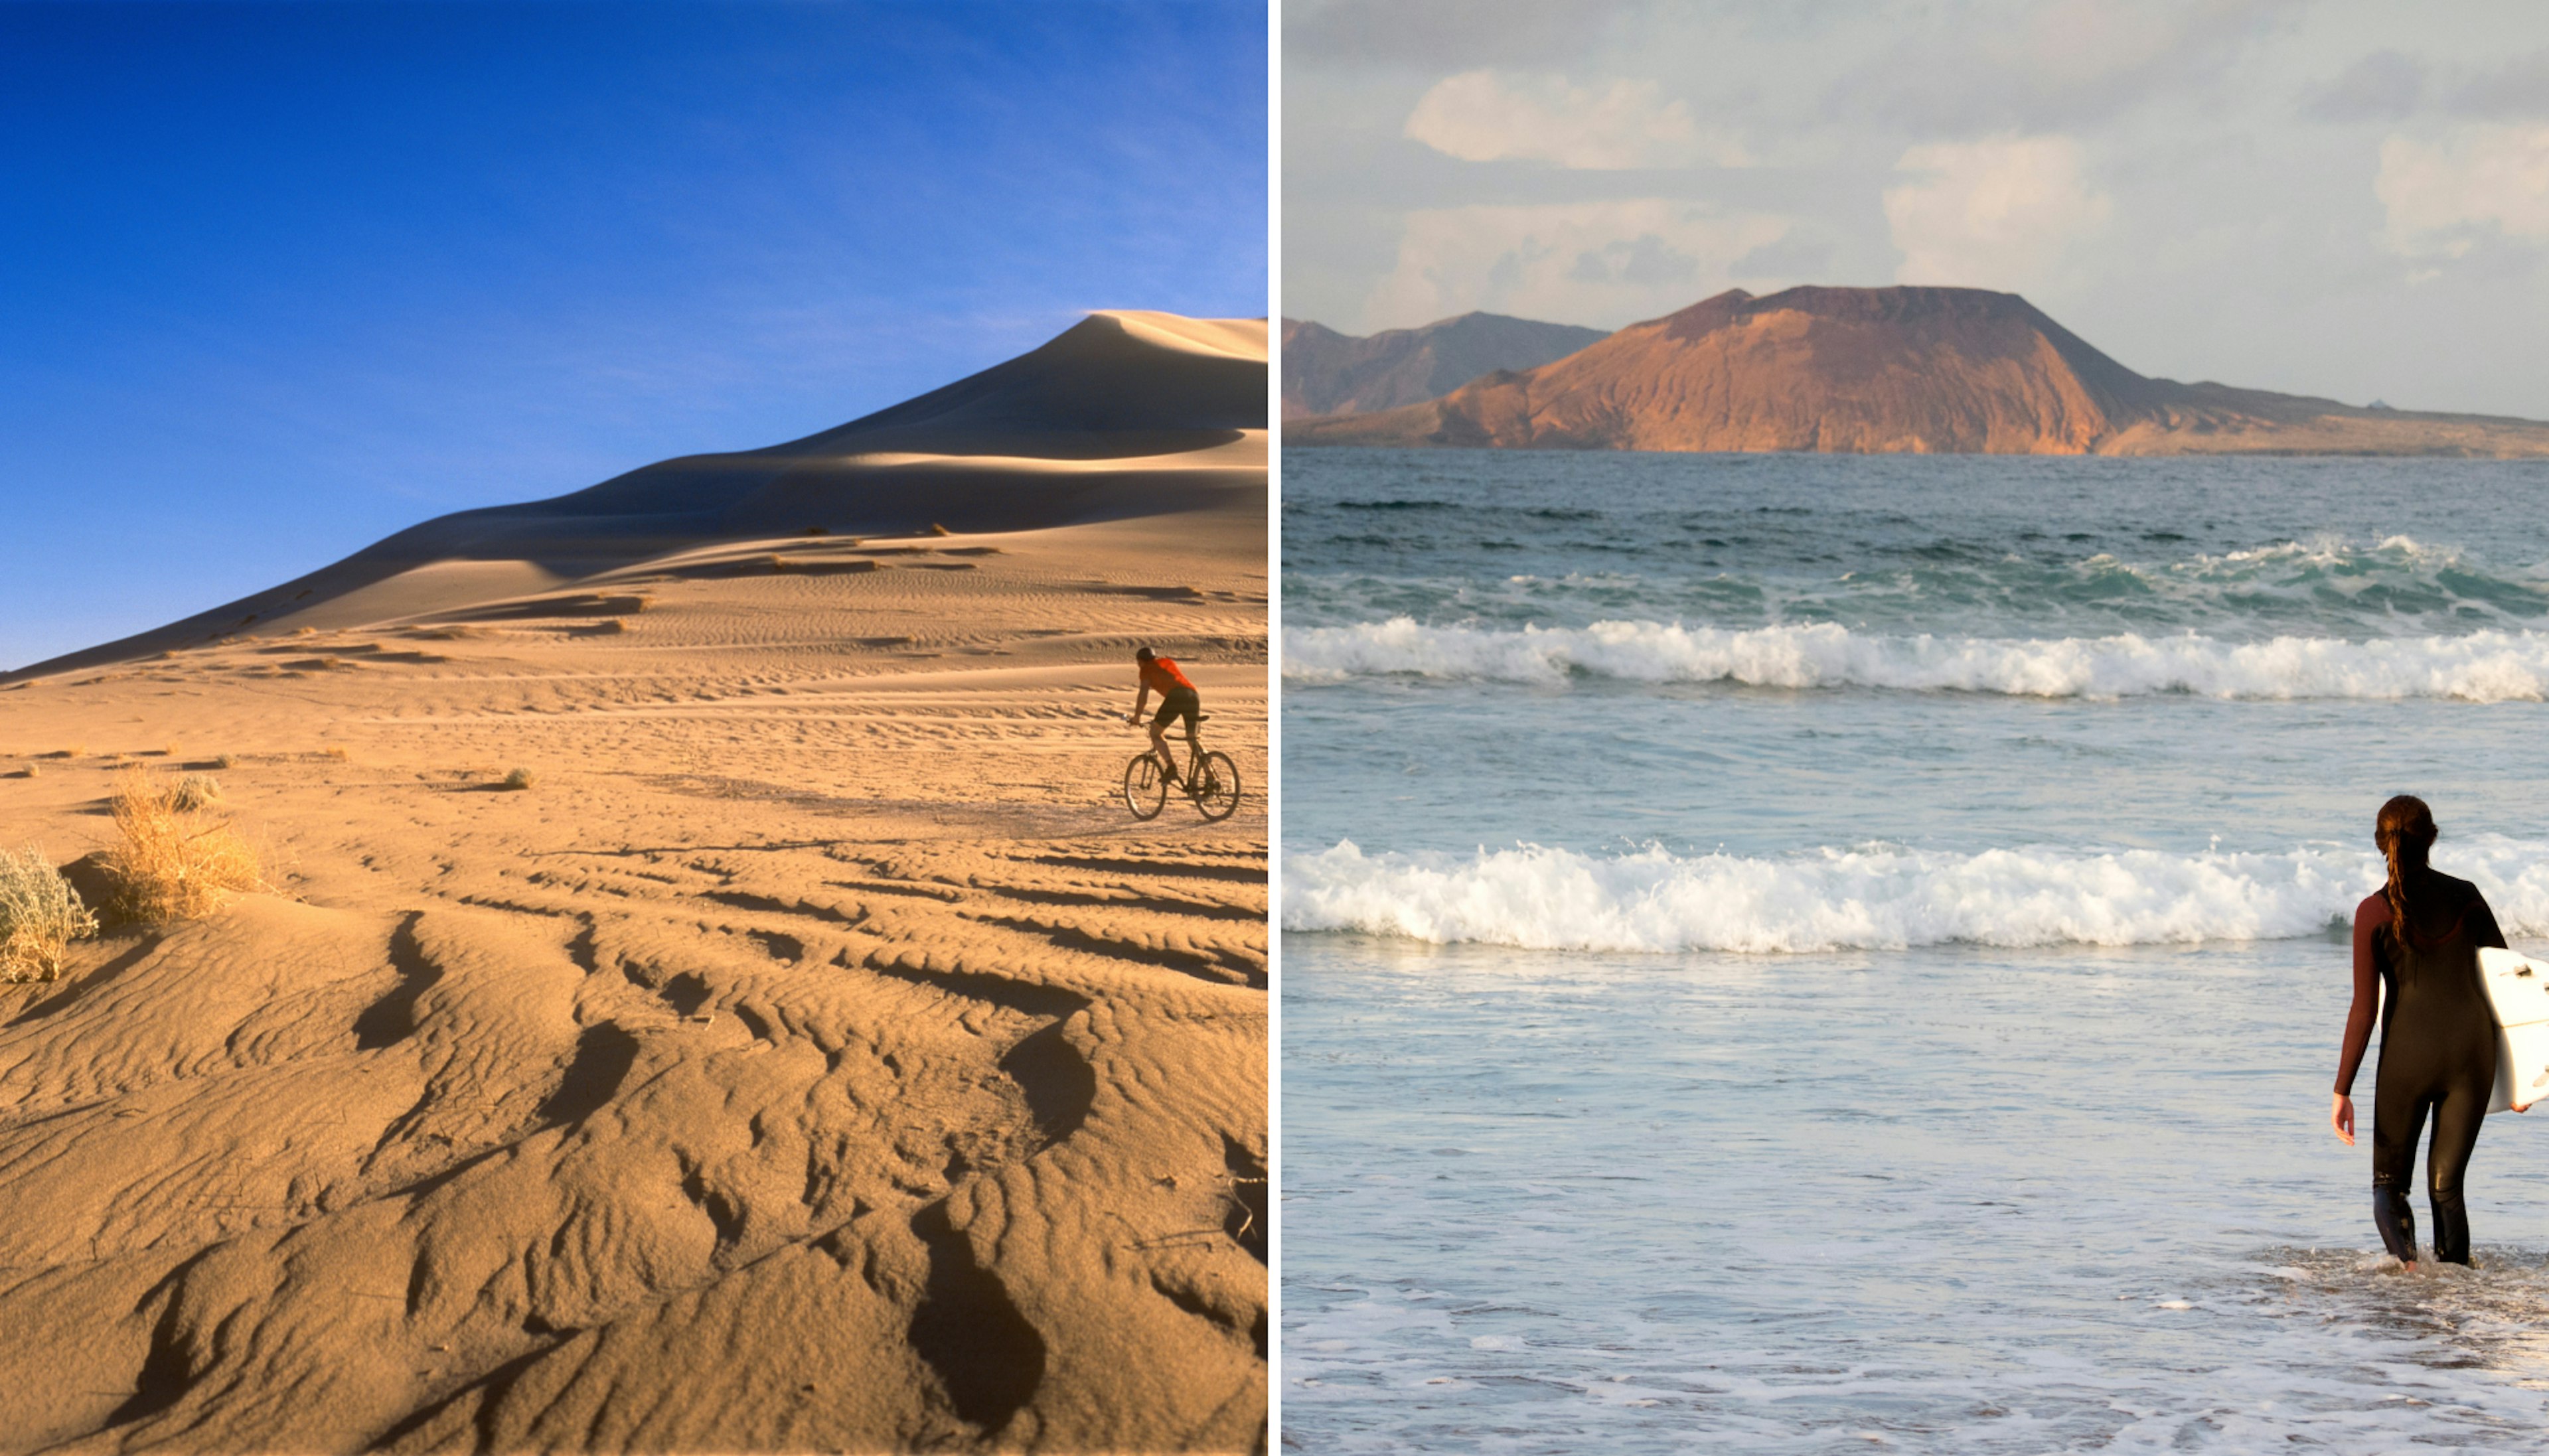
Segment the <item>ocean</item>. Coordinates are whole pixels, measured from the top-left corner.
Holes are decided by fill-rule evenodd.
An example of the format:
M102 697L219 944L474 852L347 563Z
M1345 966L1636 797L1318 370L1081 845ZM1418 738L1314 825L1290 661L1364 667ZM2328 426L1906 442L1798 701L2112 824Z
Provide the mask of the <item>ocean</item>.
M2380 1254L2368 1198L2372 1057L2358 1080L2361 1145L2340 1145L2325 1119L2348 988L2347 918L2381 879L2371 818L2394 791L2426 796L2443 830L2434 864L2481 885L2518 949L2549 951L2549 464L2498 462L1648 455L1293 450L1283 456L1283 1442L1294 1451L1910 1451L2543 1449L2549 1424L2549 1115L2490 1118L2469 1176L2477 1267L2403 1274Z

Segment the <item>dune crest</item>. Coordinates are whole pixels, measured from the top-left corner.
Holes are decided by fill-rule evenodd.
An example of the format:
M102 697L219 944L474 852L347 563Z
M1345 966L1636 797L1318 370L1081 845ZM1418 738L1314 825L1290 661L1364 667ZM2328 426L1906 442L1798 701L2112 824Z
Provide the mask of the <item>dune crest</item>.
M425 521L310 574L159 628L21 669L0 682L203 645L239 633L352 627L461 605L501 584L531 592L714 541L801 534L816 527L837 535L909 535L938 526L970 532L1018 530L1224 509L1263 492L1267 450L1266 322L1129 311L1094 314L1033 351L903 403L802 439L753 450L676 457L552 500L464 511Z

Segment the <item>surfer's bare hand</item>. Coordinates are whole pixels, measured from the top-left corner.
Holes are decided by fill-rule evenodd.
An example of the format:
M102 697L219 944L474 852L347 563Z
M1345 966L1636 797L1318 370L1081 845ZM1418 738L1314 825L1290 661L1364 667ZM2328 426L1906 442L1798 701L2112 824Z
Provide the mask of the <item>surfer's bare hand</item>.
M2510 1110L2517 1114L2527 1113L2528 1107L2532 1104L2515 1104L2510 1106Z
M2350 1098L2342 1093L2333 1095L2331 1114L2331 1124L2340 1139L2349 1147L2355 1144L2355 1114Z

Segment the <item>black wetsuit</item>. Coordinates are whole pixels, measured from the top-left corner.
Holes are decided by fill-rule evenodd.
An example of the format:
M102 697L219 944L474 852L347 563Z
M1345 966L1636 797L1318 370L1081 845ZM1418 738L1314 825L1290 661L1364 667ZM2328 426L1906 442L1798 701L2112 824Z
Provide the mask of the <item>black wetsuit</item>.
M2415 1147L2429 1109L2435 1122L2427 1165L2435 1259L2467 1264L2470 1240L2461 1184L2492 1096L2497 1072L2497 1024L2476 962L2479 948L2505 945L2497 922L2475 885L2422 867L2407 877L2407 935L2393 942L2389 901L2377 892L2359 904L2354 925L2354 988L2335 1091L2348 1095L2370 1035L2377 984L2387 987L2373 1116L2374 1217L2388 1250L2406 1262L2415 1257L2413 1217L2409 1201Z

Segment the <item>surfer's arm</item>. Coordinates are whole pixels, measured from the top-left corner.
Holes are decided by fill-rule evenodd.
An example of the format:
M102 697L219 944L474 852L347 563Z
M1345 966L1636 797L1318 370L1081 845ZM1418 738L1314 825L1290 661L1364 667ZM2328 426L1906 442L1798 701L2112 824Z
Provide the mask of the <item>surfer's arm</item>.
M2360 1063L2367 1049L2379 1002L2378 931L2389 920L2389 907L2385 897L2375 894L2358 906L2352 936L2352 995L2341 1046L2340 1062L2333 1090L2339 1098L2348 1098Z

